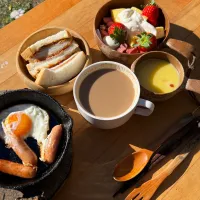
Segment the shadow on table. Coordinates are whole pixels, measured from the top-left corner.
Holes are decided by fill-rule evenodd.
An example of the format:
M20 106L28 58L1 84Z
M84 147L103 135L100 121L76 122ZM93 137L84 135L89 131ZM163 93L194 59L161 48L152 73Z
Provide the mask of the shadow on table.
M112 174L114 167L118 161L126 155L129 150L128 143L130 138L136 138L136 135L130 137L130 132L129 134L124 130L131 124L126 124L116 129L110 130L104 130L98 129L88 124L88 127L84 128L81 132L76 134L73 139L77 141L73 144L74 157L74 161L72 170L66 186L68 190L63 189L61 193L58 194L58 196L67 196L75 200L88 200L92 199L103 200L107 200L111 199L115 191L119 188L120 184L116 182L112 179ZM187 169L192 159L194 154L200 149L200 143L191 153L187 158L163 184L155 195L153 199L155 199L168 188L176 182L184 173ZM147 180L151 178L152 174L165 164L169 160L174 158L177 154L177 152L174 152L168 156L160 163L156 166L145 176L143 180ZM124 195L120 195L115 199L124 199L130 190L123 194ZM139 144L145 146L145 140L137 140L137 145ZM127 139L125 140L120 140L121 132Z
M162 193L170 187L172 186L173 188L173 184L174 184L181 178L184 173L186 176L186 173L185 173L189 166L195 154L199 152L200 148L200 144L198 141L196 145L194 148L184 161L180 164L168 178L163 183L159 188L153 197L152 200L156 200ZM165 161L169 160L171 156L169 156ZM174 154L172 158L176 157L175 156ZM178 183L177 186L174 186L178 188ZM186 144L186 141L185 143L182 144ZM170 199L170 196L169 197Z
M188 168L194 155L200 150L200 144L198 141L197 143L192 150L189 155L174 171L163 183L158 189L154 196L153 195L152 200L155 200L170 187L177 182L186 171ZM163 166L174 159L184 147L188 140L187 141L188 137L186 140L184 140L182 144L173 152L169 155L162 161L153 168L152 169L149 173L136 183L132 188L128 190L125 194L121 195L124 199L134 188L140 187L142 184L151 179L155 172L156 172ZM170 199L174 198L171 196L169 196L165 199ZM165 195L161 197L164 198L166 194Z

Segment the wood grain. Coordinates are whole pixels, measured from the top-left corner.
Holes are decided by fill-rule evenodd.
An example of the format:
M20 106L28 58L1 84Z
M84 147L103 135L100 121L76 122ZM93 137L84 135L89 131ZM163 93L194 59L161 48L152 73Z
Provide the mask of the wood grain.
M1 40L0 45L1 46L0 50L0 54L4 53L6 51L20 42L26 37L33 32L45 25L50 21L60 15L65 11L80 1L81 0L72 0L68 1L64 0L59 0L59 4L53 0L47 0L41 4L28 12L26 15L16 20L4 27L4 28L0 29L0 36Z
M152 149L161 141L166 130L179 118L185 114L192 111L196 106L187 94L183 91L169 100L162 103L157 103L155 111L152 116L148 117L134 116L123 126L113 130L104 131L93 127L83 119L77 111L73 98L72 93L55 97L65 108L74 119L73 138L73 145L74 159L71 173L69 177L54 199L59 200L65 199L82 200L110 200L118 187L118 184L112 180L112 172L115 165L122 157L131 152L131 150L128 144L131 143L138 147ZM107 0L81 0L63 0L59 1L51 0L47 0L32 10L19 19L0 30L0 89L16 89L26 87L16 72L16 65L15 58L17 50L23 39L33 32L40 28L55 26L67 27L78 32L87 40L91 48L93 61L106 60L105 56L101 53L97 47L93 36L92 27L94 17L97 11ZM200 0L156 0L162 8L163 7L172 23L170 34L175 38L184 40L195 45L196 49L200 48L199 42L200 30ZM183 164L179 169L182 173L174 173L160 188L156 198L160 200L179 199L188 199L196 200L200 199L200 194L199 190L200 178L199 168L200 162L199 144L191 156ZM123 194L115 199L123 199L127 194ZM8 61L8 64L1 68L4 61ZM198 68L194 70L195 75L200 72ZM197 65L200 63L199 59Z

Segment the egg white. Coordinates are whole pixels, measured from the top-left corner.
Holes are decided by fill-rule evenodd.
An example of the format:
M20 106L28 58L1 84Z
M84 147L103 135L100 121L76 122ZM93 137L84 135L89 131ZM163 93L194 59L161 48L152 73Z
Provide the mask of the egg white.
M37 106L32 106L22 111L26 114L31 118L32 122L32 127L28 134L27 136L26 134L26 138L28 137L32 137L37 140L37 143L40 144L44 142L44 141L47 137L47 133L49 129L49 117L48 113L44 110Z
M44 140L48 137L47 133L49 129L49 116L47 112L38 106L37 106L33 104L20 104L11 107L0 112L0 122L4 121L8 116L17 112L21 112L26 114L27 115L28 115L32 122L32 127L30 131L24 136L24 139L30 137L34 138L37 142L39 146L42 146L40 145L46 141ZM0 126L0 138L3 139L3 138L6 139L5 133L4 132L2 128L2 126Z

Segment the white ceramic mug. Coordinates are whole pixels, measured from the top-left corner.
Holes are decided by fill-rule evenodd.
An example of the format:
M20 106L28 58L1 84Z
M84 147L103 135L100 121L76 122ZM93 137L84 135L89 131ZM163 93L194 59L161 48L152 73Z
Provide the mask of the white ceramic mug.
M153 112L154 108L154 104L152 102L140 98L140 87L139 82L136 76L129 68L122 64L116 62L110 61L103 61L92 64L83 70L77 77L74 84L73 93L76 104L79 111L84 118L93 125L99 128L106 129L110 129L118 127L122 125L128 121L133 114L136 114L144 116L148 116ZM85 110L80 101L79 94L79 92L80 86L84 79L90 74L101 69L115 69L120 71L124 73L129 77L133 84L134 90L134 95L135 93L134 99L130 107L118 116L110 117L109 118L96 116L90 113L86 110Z

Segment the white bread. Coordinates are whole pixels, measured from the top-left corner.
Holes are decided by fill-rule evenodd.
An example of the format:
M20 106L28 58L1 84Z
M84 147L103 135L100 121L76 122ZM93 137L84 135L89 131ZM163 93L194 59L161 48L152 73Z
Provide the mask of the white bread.
M39 73L41 69L46 68L50 68L56 65L65 60L74 53L80 50L79 47L79 46L74 40L71 45L67 48L65 49L55 56L51 57L48 59L43 61L37 62L32 62L26 65L29 72L35 79L38 73Z
M63 39L67 38L71 38L72 37L68 31L66 30L62 31L61 31L56 34L49 36L43 39L38 41L30 46L24 51L21 54L22 57L27 61L42 47L56 42Z
M39 85L43 86L44 87L48 87L57 85L62 84L70 80L78 74L83 68L85 64L86 60L86 56L84 52L82 51L81 51L74 54L69 58L63 62L58 65L54 67L49 69L43 68L38 75L36 80L35 82Z
M72 38L68 39L61 40L55 43L48 45L47 45L43 47L30 58L29 62L37 62L48 59L49 58L58 54L63 50L70 46L72 43Z

